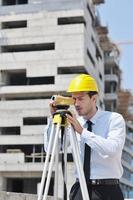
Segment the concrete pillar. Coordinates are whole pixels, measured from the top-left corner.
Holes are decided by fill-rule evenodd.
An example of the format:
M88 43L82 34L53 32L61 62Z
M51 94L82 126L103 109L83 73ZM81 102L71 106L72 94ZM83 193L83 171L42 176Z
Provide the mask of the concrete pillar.
M0 177L0 191L6 191L6 187L7 183L6 178L3 178L1 175Z

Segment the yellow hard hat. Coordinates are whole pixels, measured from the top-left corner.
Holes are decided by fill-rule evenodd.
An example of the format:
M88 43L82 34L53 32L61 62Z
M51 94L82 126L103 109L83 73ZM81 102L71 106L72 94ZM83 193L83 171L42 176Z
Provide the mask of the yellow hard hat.
M86 91L90 92L88 91L93 91L98 92L98 89L97 84L94 78L91 76L87 74L82 74L77 76L70 82L67 92L79 92Z

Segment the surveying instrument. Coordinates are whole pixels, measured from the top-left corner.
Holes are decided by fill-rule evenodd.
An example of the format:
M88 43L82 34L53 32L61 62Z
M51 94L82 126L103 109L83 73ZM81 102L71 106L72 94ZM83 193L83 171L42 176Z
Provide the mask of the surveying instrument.
M89 197L85 178L83 170L83 167L81 162L79 148L77 138L74 130L72 126L67 121L66 113L71 115L71 113L67 110L69 106L74 104L74 100L72 98L68 97L63 97L58 95L54 95L51 99L53 100L57 110L53 115L51 131L50 130L49 144L48 142L47 152L44 165L39 191L38 198L37 200L47 200L47 198L52 172L53 166L55 167L55 171L54 190L54 200L58 200L58 176L59 156L59 136L61 136L63 142L62 143L62 148L64 160L64 166L62 170L63 172L64 185L63 186L63 200L67 200L68 199L67 194L67 174L66 170L67 162L67 140L68 134L66 134L67 127L69 129L70 129L69 137L70 143L72 149L74 162L75 164L79 180L83 200L89 200Z

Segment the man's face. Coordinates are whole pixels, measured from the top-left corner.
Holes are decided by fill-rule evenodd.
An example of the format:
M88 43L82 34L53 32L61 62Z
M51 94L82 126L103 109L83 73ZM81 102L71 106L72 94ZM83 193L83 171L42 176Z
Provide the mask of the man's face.
M90 98L88 94L85 92L74 92L76 93L72 93L72 97L75 101L75 108L78 114L78 115L83 116L87 116L92 115L90 114L94 111L93 110L95 107L96 106L95 103L93 96Z

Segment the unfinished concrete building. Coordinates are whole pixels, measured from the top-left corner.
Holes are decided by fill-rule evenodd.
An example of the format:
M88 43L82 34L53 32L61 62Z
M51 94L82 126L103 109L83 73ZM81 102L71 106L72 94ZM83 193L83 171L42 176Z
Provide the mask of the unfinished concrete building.
M105 1L97 0L90 1L84 0L24 0L0 0L0 99L0 158L0 190L29 193L37 193L37 186L41 178L45 156L43 145L43 134L49 113L48 104L49 100L53 94L65 94L69 82L73 77L79 73L89 73L96 78L100 90L99 105L103 108L104 100L104 80L103 53L99 44L99 39L95 27L95 6ZM51 185L50 193L53 194L53 188ZM68 164L71 168L72 163ZM71 186L72 180L69 181ZM53 178L54 180L54 171Z
M105 95L104 97L105 109L111 111L115 111L117 110L118 102L118 98L117 93L119 92L120 88L121 81L121 77L120 62L119 64L120 58L120 53L119 49L116 44L114 44L111 40L108 35L108 29L106 26L102 26L100 21L98 20L99 18L97 20L97 27L96 29L100 39L100 45L104 53L104 67L105 87L104 89Z
M125 146L123 152L123 156L122 154L123 159L124 173L122 178L121 181L122 188L124 192L124 196L127 198L132 198L133 196L133 96L131 92L127 90L120 90L118 94L118 112L121 113L126 121L127 134L126 137Z

